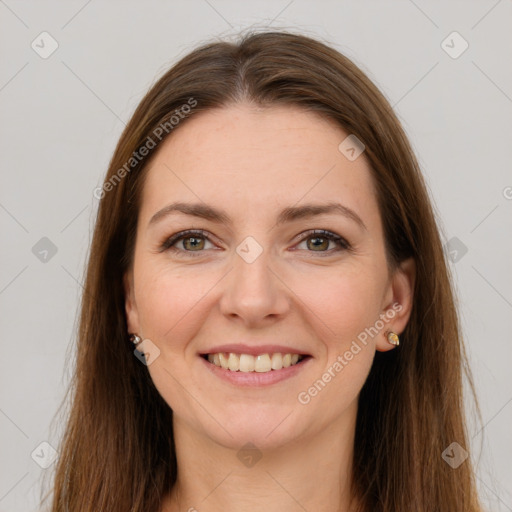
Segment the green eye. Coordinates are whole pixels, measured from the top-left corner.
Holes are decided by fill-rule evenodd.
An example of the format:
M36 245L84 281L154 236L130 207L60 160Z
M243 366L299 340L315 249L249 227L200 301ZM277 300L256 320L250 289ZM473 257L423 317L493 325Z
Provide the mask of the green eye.
M307 249L311 252L331 252L341 250L348 250L351 248L349 243L345 239L338 235L329 231L323 230L314 230L313 232L309 232L305 234L300 243L306 242ZM327 250L331 241L337 246L337 249Z
M204 232L200 230L188 230L186 231L177 233L166 240L164 242L161 247L162 252L163 251L167 250L180 251L187 253L196 252L202 252L206 241L210 241ZM174 247L179 241L183 241L183 249Z
M208 248L204 246L208 242L212 243L205 231L201 230L187 230L175 234L165 240L162 244L160 248L162 252L168 250L192 256L201 255L199 254ZM306 242L306 252L325 253L331 254L343 250L351 250L350 244L342 237L332 232L325 230L314 230L305 233L298 244ZM329 245L332 241L336 247L333 249L329 249ZM178 242L182 242L182 247L177 247Z

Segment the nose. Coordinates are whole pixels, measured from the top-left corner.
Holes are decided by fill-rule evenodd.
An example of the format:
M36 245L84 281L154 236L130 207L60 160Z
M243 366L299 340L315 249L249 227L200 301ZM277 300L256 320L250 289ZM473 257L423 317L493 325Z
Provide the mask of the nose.
M254 261L248 262L235 253L233 259L233 267L224 281L224 288L220 303L221 312L228 317L237 318L248 326L255 327L259 325L263 326L284 316L290 308L290 292L278 272L272 268L269 252L264 250Z

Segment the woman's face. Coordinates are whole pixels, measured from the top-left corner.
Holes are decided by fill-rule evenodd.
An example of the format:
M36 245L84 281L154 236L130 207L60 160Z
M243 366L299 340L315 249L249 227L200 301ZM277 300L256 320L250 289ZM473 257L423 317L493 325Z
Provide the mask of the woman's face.
M139 217L133 267L125 279L128 328L145 339L144 349L150 353L148 369L158 391L173 410L175 423L221 444L238 449L249 441L262 450L313 436L329 428L345 428L355 421L357 398L369 372L375 351L392 349L384 334L387 329L401 333L408 320L413 279L412 265L390 276L386 263L382 225L366 157L351 151L349 140L339 147L349 134L330 121L294 107L256 108L245 103L194 114L165 141L152 161L145 181ZM216 366L225 360L231 369ZM305 357L292 366L298 355ZM339 205L328 210L325 205Z

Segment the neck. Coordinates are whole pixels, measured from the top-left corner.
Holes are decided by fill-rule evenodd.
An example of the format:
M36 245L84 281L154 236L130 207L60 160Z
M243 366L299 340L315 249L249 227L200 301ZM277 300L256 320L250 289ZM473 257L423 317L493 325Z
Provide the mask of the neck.
M209 512L228 512L244 510L253 510L255 506L266 512L316 510L314 511L347 512L352 511L350 485L352 472L353 450L357 402L338 421L334 422L326 429L311 436L307 435L272 450L242 450L227 448L215 442L210 438L191 430L178 420L174 419L174 431L178 469L178 479L170 495L164 500L161 512L194 511Z

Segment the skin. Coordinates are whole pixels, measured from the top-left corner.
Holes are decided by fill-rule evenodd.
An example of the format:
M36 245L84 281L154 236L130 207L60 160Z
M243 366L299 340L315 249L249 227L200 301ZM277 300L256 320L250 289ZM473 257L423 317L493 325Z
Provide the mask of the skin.
M161 352L147 368L159 392L173 410L178 466L178 483L162 503L162 512L181 510L230 511L258 508L267 512L315 510L320 511L351 510L349 489L358 395L370 370L375 352L395 349L384 336L387 329L401 334L410 316L415 272L414 262L410 259L391 275L386 262L382 225L370 171L364 154L350 162L337 148L348 134L330 120L289 105L264 109L243 103L195 114L175 130L154 155L144 187L138 225L133 266L125 276L126 308L129 331L151 341ZM268 387L244 388L227 383L210 373L198 355L216 344L241 343L254 344L273 343L293 346L313 357L294 377ZM358 335L385 315L385 324L335 376L307 404L299 403L298 394L309 389L349 348ZM336 201L354 210L367 227L362 229L354 220L333 212L276 225L277 214L285 207ZM174 201L206 203L224 210L232 221L231 226L176 212L150 225L151 216ZM160 251L161 244L171 235L187 229L203 229L210 238L179 240L174 246L179 252ZM250 264L235 251L247 236L253 237L264 251ZM236 453L250 441L263 457L251 468L242 463ZM344 237L353 250L336 250L339 246L307 231L323 228Z

